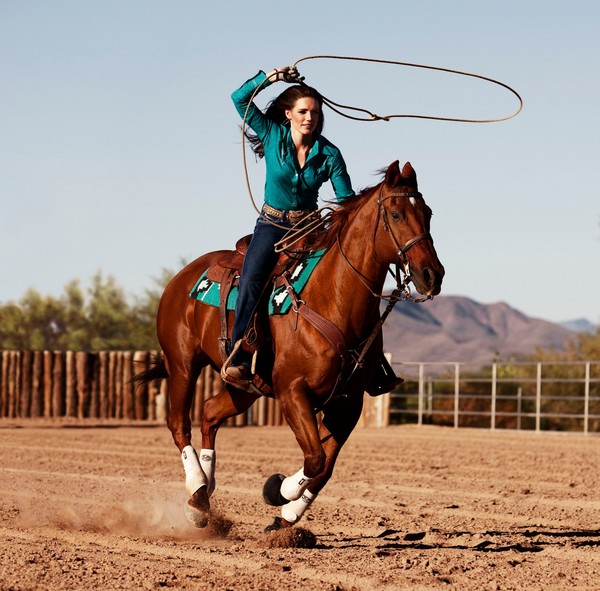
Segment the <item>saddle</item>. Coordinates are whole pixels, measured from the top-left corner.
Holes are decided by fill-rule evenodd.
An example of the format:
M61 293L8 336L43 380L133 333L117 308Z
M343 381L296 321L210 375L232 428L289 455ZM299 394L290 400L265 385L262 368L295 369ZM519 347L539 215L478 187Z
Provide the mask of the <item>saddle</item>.
M230 336L231 328L228 323L229 317L227 307L228 298L233 287L237 284L244 260L252 235L247 235L238 240L234 251L228 252L221 257L214 266L210 267L207 271L206 278L220 284L219 312L220 316L220 326L219 349L224 365L230 355ZM268 337L267 317L265 307L259 303L241 344L242 349L253 355L262 348ZM270 275L270 279L266 282L260 302L264 300L265 294L277 279L297 262L298 258L282 251ZM265 396L273 396L271 385L263 380L257 371L251 383L237 385L242 389L246 389ZM270 377L270 370L262 372Z
M244 258L249 246L252 237L252 233L239 239L235 246L235 250L226 252L218 261L216 265L207 269L207 278L222 285L223 279L234 270L239 277L242 267ZM297 259L282 251L274 268L271 273L272 278L278 277L295 263Z
M343 368L349 367L350 359L350 348L343 334L336 325L313 310L296 294L290 282L289 276L297 263L305 259L294 254L282 252L264 288L257 308L242 340L236 347L240 346L247 352L254 356L253 365L257 362L256 354L262 347L269 336L268 323L268 312L263 304L270 287L281 284L292 301L293 310L316 328L330 343L339 356L342 368L338 380L342 378ZM261 356L262 363L252 373L254 378L249 382L238 382L230 376L225 380L225 370L233 354L230 350L230 328L228 324L228 313L227 304L229 295L239 276L251 236L245 236L236 243L236 250L225 254L218 260L217 264L207 270L206 278L220 284L219 307L220 325L219 349L223 361L221 376L226 382L238 388L269 397L274 396L270 379L274 357L266 355ZM268 376L269 383L262 379L261 375Z

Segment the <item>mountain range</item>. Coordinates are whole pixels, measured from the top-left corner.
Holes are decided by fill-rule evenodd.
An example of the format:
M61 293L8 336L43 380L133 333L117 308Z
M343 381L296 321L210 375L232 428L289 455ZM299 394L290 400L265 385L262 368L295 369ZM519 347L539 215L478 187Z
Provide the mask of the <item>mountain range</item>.
M406 301L397 303L384 324L384 350L390 353L394 362L424 361L431 362L461 362L478 367L499 360L520 359L532 353L538 348L551 349L563 349L568 341L576 338L576 334L593 326L587 321L574 321L561 325L544 320L530 317L504 303L482 304L463 296L439 296L432 300L421 303Z

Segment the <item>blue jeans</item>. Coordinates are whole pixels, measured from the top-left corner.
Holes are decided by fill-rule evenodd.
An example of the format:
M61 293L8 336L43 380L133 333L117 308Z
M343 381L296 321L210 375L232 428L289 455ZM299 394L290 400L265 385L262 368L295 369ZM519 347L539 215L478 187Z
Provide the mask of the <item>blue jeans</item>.
M287 222L282 222L263 213L267 218L286 228L284 229L274 226L261 218L257 220L252 238L246 254L244 260L239 281L231 345L234 346L237 341L243 337L255 310L267 281L279 257L279 253L275 253L275 244L281 240L291 226ZM249 355L240 348L232 360L231 365L239 365L250 361Z

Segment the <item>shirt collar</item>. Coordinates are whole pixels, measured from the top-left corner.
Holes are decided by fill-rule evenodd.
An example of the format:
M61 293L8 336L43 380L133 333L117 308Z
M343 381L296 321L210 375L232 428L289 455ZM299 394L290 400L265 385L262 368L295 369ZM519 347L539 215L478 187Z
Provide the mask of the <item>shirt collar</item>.
M286 126L286 135L285 139L287 148L290 154L295 152L295 146L291 134L291 130L289 126ZM315 155L319 154L321 151L321 142L320 140L321 136L319 135L316 139L311 149L307 160L310 160Z

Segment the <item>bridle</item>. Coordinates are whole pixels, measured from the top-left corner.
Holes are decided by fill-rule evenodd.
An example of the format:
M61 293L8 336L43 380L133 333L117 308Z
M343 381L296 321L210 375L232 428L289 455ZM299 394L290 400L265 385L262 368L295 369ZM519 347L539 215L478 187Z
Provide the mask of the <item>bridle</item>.
M377 221L382 218L385 231L389 232L391 238L397 250L397 258L396 266L401 265L405 276L410 283L410 266L406 254L414 245L424 240L432 240L432 236L429 232L425 232L408 239L402 246L396 237L388 220L388 210L384 207L384 202L395 197L409 198L422 198L422 194L418 191L408 192L395 192L382 197L383 191L383 185L382 183L377 201L378 205ZM374 230L377 231L377 223Z
M408 198L423 197L419 191L395 192L383 196L383 184L382 182L377 199L378 206L373 229L373 240L375 240L380 218L382 219L384 230L389 233L397 252L397 259L395 263L395 272L389 269L390 274L395 278L396 287L390 295L379 294L373 291L370 286L373 282L354 266L343 251L339 233L336 239L338 247L343 259L373 296L381 300L389 301L392 305L401 300L409 300L418 303L433 299L433 295L422 298L413 298L409 285L412 280L409 261L406 254L413 246L424 240L433 240L430 232L424 232L410 238L402 244L395 235L388 220L388 210L385 206L384 202L395 197Z
M369 284L373 285L373 280L367 277L351 262L343 251L340 238L341 231L337 233L336 240L339 251L343 259L365 287L376 299L389 301L386 309L379 317L370 334L359 347L353 349L349 348L344 336L336 325L313 310L295 295L293 288L287 280L286 274L282 275L287 286L286 290L292 299L294 312L301 314L328 339L331 344L341 353L342 361L342 367L335 385L329 396L321 408L332 398L341 382L345 357L348 352L353 360L353 366L346 378L348 382L359 367L363 367L363 363L368 351L378 336L386 319L398 301L407 300L414 302L423 302L434 297L429 295L423 298L414 298L411 293L409 285L412 280L409 262L406 254L414 246L424 240L433 240L429 232L424 232L410 238L402 244L395 235L388 220L388 211L384 205L385 201L395 197L408 198L422 197L419 192L396 192L383 196L383 182L377 197L377 210L374 223L373 241L375 241L380 217L383 221L383 227L390 235L397 252L395 275L388 269L396 279L396 287L389 296L375 293ZM378 256L375 249L374 254Z
M395 265L395 273L388 267L389 272L395 277L396 286L390 295L378 294L374 292L368 284L371 280L358 270L351 262L343 252L339 234L337 240L339 250L344 260L374 297L388 301L386 308L380 316L371 333L360 349L354 351L355 361L348 380L354 373L358 367L362 367L365 356L381 330L385 321L397 302L409 300L418 304L434 298L430 295L420 298L413 297L409 285L412 280L409 263L406 253L414 246L424 240L434 240L429 232L424 232L411 237L402 244L396 237L388 220L388 211L383 202L395 197L408 198L422 197L421 193L416 191L394 192L383 197L383 183L381 184L377 201L378 206L374 225L373 240L375 240L380 217L383 221L383 229L388 232L397 251L397 259Z

